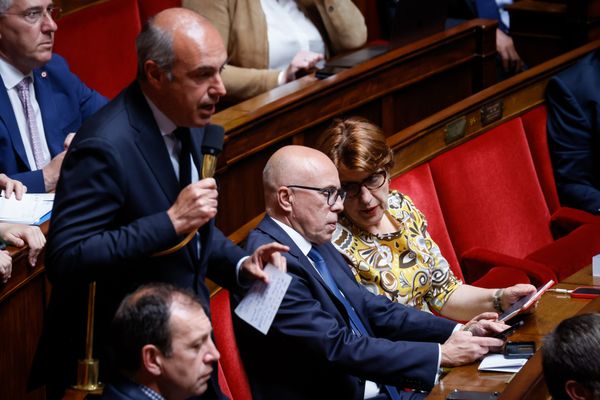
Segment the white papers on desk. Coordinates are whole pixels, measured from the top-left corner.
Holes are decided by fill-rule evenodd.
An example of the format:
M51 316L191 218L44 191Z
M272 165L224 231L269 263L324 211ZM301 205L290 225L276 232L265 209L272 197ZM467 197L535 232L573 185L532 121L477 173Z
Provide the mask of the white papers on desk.
M3 191L0 200L0 221L4 222L28 224L28 225L41 223L48 217L52 209L54 198L54 193L47 193L33 194L25 193L21 200L17 200L13 193L9 199L4 198Z
M505 358L503 354L492 354L485 357L481 362L477 370L486 371L504 372L515 373L520 371L521 367L529 360L526 358Z
M269 282L268 285L261 281L256 281L236 308L235 313L243 320L261 332L266 335L271 325L284 296L291 281L291 276L268 263L264 270L268 277Z

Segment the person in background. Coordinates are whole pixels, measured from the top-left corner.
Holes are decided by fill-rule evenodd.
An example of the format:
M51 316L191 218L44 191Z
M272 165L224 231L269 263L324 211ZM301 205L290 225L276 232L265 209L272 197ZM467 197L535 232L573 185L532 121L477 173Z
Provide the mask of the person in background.
M553 400L595 400L600 399L600 314L596 313L576 315L563 321L543 340L542 353L542 362L544 377Z
M510 23L508 13L504 10L504 6L512 3L512 0L449 0L449 20L447 25L451 26L468 19L479 18L490 19L498 21L498 27L496 31L496 47L499 56L501 69L498 74L500 78L505 78L523 70L525 66L515 47L514 43L509 31Z
M36 265L38 257L45 245L46 239L39 227L20 224L6 223L0 223L0 240L10 245L18 247L29 246L28 261L32 267ZM4 174L0 174L0 188L3 192L3 197L9 199L13 194L19 201L27 189L21 182L9 178ZM0 250L0 280L5 284L11 276L12 272L12 259L9 253L4 250Z
M559 197L562 205L580 209L595 214L600 214L600 49L585 56L577 63L549 80L546 91L548 143Z
M448 263L427 231L427 221L408 196L396 191L389 191L390 173L394 163L393 152L389 147L380 128L362 118L354 117L343 120L337 119L321 136L317 147L329 156L338 169L342 187L347 193L344 208L332 238L333 245L350 263L350 267L355 278L373 293L384 295L393 301L422 309L427 308L453 320L468 320L480 313L488 311L502 312L522 297L535 293L536 288L528 284L520 284L502 289L486 289L464 284L453 274Z
M227 92L226 101L239 101L250 98L295 79L297 75L311 70L324 58L363 46L367 38L367 29L363 16L351 0L183 0L183 6L194 10L208 18L218 29L225 43L229 57L228 62L223 71L223 79Z
M211 324L199 299L191 292L166 284L149 284L139 288L134 292L123 299L111 324L111 350L116 360L114 366L119 370L120 378L109 384L103 390L102 400L164 399L173 400L184 400L194 396L200 396L207 390L208 382L220 356L211 338Z
M485 336L505 329L507 325L497 322L497 313L484 313L463 325L391 301L385 297L372 294L355 281L343 258L330 243L338 215L343 209L344 190L340 186L337 169L326 155L312 148L300 146L286 146L273 153L262 174L267 214L247 239L248 248L253 249L270 242L275 241L290 247L285 255L291 281L266 336L234 315L234 327L241 354L255 399L342 399L355 400L374 397L392 399L421 399L436 381L439 368L467 364L476 360L493 348L504 344L501 340ZM232 304L234 308L241 298L236 295ZM404 393L403 388L415 389Z
M6 89L0 92L0 118L4 121L0 126L0 171L24 183L30 192L37 193L54 191L66 149L72 137L84 121L107 102L103 96L87 87L69 69L64 59L58 55L52 53L54 34L58 28L54 19L60 10L51 0L0 0L0 81Z

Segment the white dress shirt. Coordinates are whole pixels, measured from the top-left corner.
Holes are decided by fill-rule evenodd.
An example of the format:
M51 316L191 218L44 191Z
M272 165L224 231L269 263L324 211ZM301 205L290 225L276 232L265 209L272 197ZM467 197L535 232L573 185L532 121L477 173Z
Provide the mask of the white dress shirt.
M303 50L324 54L325 50L325 43L320 33L313 23L299 8L295 0L261 0L261 6L265 15L267 26L267 31L269 50L269 69L276 69L285 70L297 52Z

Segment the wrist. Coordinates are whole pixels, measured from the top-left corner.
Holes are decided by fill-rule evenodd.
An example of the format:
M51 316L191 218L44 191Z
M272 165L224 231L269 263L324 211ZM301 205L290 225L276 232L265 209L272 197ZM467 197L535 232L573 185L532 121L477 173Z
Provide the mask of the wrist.
M504 289L497 289L494 293L493 295L492 302L494 310L501 314L502 312L503 314L504 310L502 304L502 300L504 292Z

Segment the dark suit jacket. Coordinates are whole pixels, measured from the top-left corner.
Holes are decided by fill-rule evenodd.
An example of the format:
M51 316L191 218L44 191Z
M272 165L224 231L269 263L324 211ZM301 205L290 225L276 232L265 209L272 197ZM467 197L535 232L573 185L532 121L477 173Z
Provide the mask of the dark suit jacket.
M64 140L68 133L78 131L83 121L108 102L103 96L86 86L69 69L67 64L63 58L55 54L45 66L33 70L36 97L40 107L47 143L52 157L63 151ZM0 171L24 183L28 188L28 192L45 192L44 182L41 170L32 172L26 156L25 150L14 113L6 90L1 90L0 95ZM0 77L0 82L4 89L4 84Z
M142 392L138 384L120 377L116 381L111 384L106 385L101 396L101 400L149 400L149 399L144 392Z
M582 209L595 214L600 214L600 51L596 51L585 57L574 66L560 73L549 81L547 88L547 99L548 115L547 128L549 145L559 197L562 205Z
M179 186L165 144L148 105L138 85L134 83L84 124L75 139L64 161L58 185L48 239L46 258L48 275L53 287L45 333L45 374L56 382L70 383L73 378L75 362L83 353L88 282L97 281L95 324L95 355L105 360L103 349L109 324L118 305L125 295L141 284L151 282L165 282L192 289L209 305L209 294L204 282L206 275L221 285L235 291L237 286L235 265L247 253L227 239L212 220L200 229L201 249L199 260L194 259L193 242L176 253L161 257L149 257L154 253L174 245L182 238L177 236L166 211L174 203L179 192ZM204 129L192 129L193 156L200 169L202 160L200 150Z
M354 335L349 327L349 318L344 307L328 288L314 268L286 233L270 217L266 217L248 237L248 247L253 249L265 243L274 241L290 246L290 251L286 255L288 271L292 280L268 334L263 335L238 318L233 317L241 354L252 389L254 399L363 399L365 379L401 387L432 388L436 376L439 351L438 343L445 341L451 335L456 323L390 301L385 297L371 294L355 280L343 258L329 242L317 247L340 289L353 306L370 334L362 337ZM234 297L233 308L240 299Z

